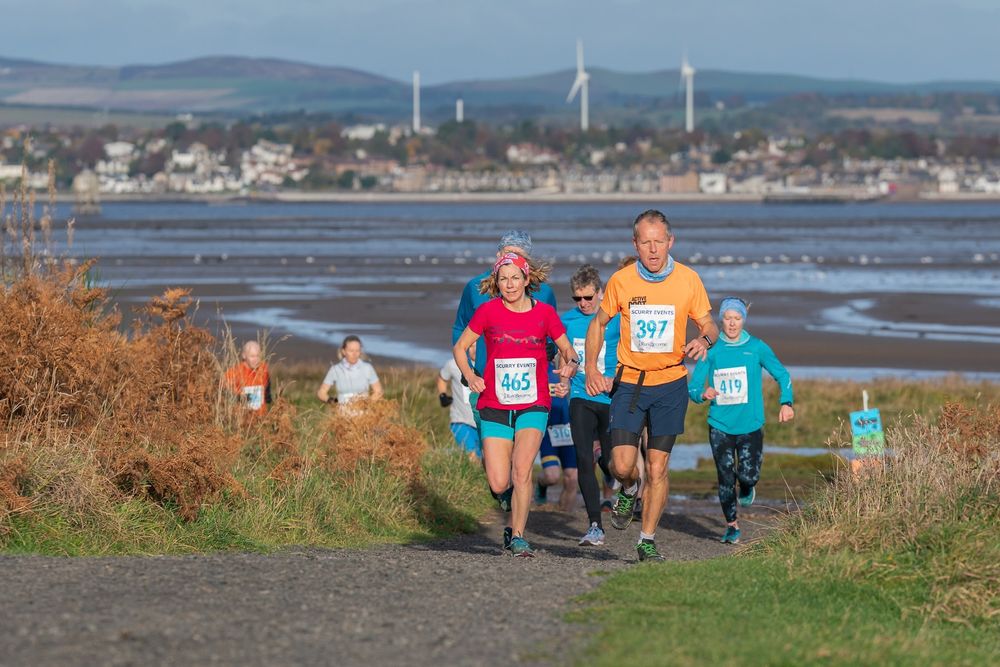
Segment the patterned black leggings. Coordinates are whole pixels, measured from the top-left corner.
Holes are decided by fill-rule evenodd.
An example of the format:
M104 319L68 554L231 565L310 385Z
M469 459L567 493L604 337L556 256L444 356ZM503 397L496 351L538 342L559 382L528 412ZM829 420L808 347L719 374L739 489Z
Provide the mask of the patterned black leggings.
M747 495L759 480L762 463L763 433L762 428L744 435L731 435L709 426L709 439L717 469L719 489L718 493L721 506L727 522L736 522L737 493L736 484L738 479L741 495Z

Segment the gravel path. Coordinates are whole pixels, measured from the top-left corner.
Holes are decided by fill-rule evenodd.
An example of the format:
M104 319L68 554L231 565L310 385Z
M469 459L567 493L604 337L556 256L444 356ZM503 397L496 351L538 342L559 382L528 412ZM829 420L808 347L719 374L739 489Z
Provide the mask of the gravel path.
M294 549L277 554L226 554L184 557L122 557L88 558L0 557L4 583L0 595L0 661L3 665L184 664L494 665L559 663L558 647L584 641L582 629L559 620L574 598L601 583L595 571L609 572L634 564L637 524L620 533L605 520L609 540L603 548L580 548L575 543L585 528L583 519L540 509L529 518L529 537L540 552L535 559L516 559L499 554L500 515L485 522L480 533L431 543L386 546L365 550ZM715 502L673 502L657 540L667 557L678 560L710 558L732 550L716 541L723 522ZM744 533L749 539L767 529L776 513L760 507L753 516L742 516Z

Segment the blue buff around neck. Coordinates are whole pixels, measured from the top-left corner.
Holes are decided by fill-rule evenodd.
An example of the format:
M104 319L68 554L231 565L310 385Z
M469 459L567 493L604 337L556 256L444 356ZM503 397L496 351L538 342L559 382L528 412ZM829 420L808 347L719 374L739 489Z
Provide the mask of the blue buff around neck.
M639 276L649 282L661 282L667 278L672 272L674 268L674 260L672 256L668 255L667 261L663 269L657 273L650 272L640 261L635 262Z

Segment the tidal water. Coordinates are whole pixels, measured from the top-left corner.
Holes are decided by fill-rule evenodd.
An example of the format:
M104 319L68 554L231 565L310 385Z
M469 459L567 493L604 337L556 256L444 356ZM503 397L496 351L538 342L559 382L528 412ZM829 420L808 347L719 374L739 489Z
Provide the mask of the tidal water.
M307 304L337 300L395 300L399 309L453 311L462 285L489 264L502 230L522 227L534 236L534 254L554 262L553 283L564 284L575 267L590 261L607 276L631 250L630 222L647 204L601 203L106 203L102 216L77 222L72 255L101 258L95 276L125 301L138 300L167 286L192 286L203 300L226 308L226 319L324 341L349 328L368 332L371 352L393 356L401 346L428 364L444 357L448 350L415 324L393 328L392 322L367 322L361 312L305 312ZM817 306L802 331L1000 345L1000 202L968 203L879 203L828 205L772 205L745 203L663 203L677 236L673 255L698 270L710 294L792 295ZM884 305L887 296L912 304L936 298L917 319ZM802 317L800 312L772 312L755 321L775 327ZM56 252L66 252L58 229ZM972 319L962 314L971 308L979 314ZM955 309L936 306L942 299Z

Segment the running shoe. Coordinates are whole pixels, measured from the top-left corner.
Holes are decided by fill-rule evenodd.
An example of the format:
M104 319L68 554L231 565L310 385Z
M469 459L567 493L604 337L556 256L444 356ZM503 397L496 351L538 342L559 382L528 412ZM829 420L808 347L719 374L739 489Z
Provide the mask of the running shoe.
M749 493L745 495L740 495L738 498L739 505L744 506L749 506L753 504L756 494L755 487L751 487Z
M721 543L736 544L740 542L740 529L732 526L727 526L725 533L720 539Z
M665 561L666 559L663 555L659 553L653 540L643 539L637 545L638 561Z
M512 527L505 527L503 533L503 550L511 550L512 534Z
M547 501L547 487L539 482L536 486L535 500L537 504L545 504Z
M605 532L600 528L596 522L593 522L585 535L580 539L579 544L581 546L589 545L590 546L602 546L605 542Z
M608 500L604 500L601 504L601 508L602 512L611 512L613 508L612 501Z
M626 529L634 518L634 508L638 491L636 491L636 495L629 496L624 492L624 488L620 488L617 493L612 510L611 522L614 528L621 530Z
M534 557L534 551L528 542L523 537L517 536L519 537L513 537L510 544L510 550L513 556L518 557Z
M510 512L512 506L511 501L512 497L513 487L511 487L497 496L498 503L500 510L504 512Z

